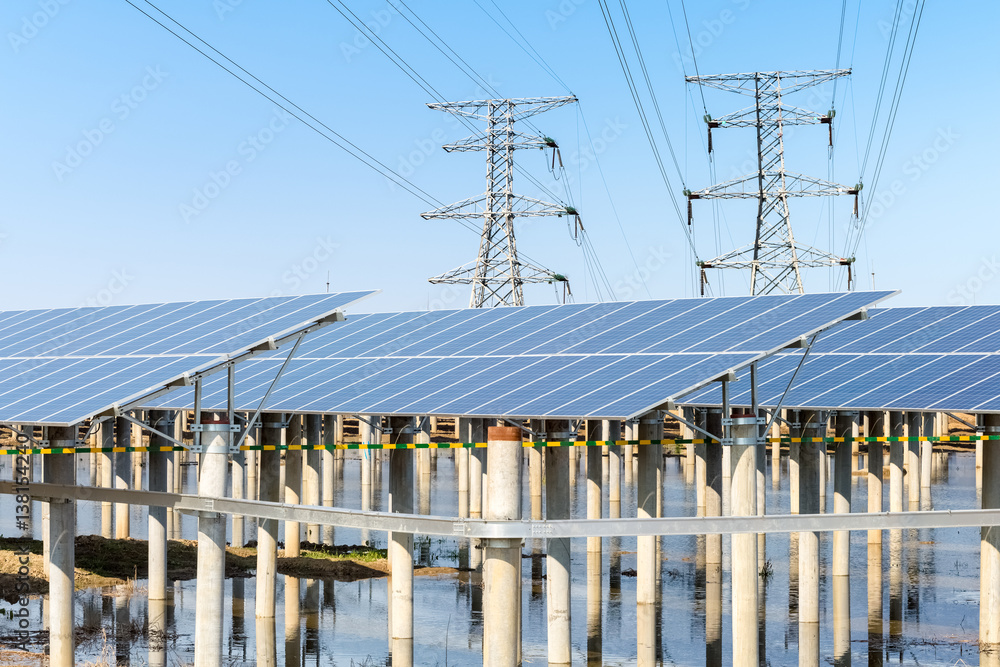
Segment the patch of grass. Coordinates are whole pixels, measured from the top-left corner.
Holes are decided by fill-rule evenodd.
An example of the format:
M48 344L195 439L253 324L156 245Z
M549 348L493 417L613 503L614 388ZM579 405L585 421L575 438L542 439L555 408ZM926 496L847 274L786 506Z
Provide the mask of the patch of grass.
M348 560L366 563L387 559L387 550L358 545L348 546L328 546L302 542L300 556L307 558L326 560Z

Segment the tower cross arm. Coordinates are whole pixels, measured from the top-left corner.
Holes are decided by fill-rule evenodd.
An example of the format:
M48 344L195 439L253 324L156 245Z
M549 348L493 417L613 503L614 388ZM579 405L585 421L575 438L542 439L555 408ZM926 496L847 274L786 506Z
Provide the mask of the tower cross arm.
M792 172L764 171L764 181L784 181L784 186L780 188L767 188L767 195L774 196L808 197L813 196L852 195L859 193L858 187L851 187ZM705 188L686 192L688 199L756 199L760 197L759 178L757 173L752 173Z
M748 107L717 118L712 118L707 121L709 126L713 128L756 127L780 122L786 125L809 125L829 123L832 116L784 104L779 104L776 109L777 113L766 118L758 118L756 107Z
M704 86L754 97L756 93L755 81L760 81L765 84L764 88L772 87L779 88L784 95L809 87L821 84L838 77L847 76L851 73L850 69L832 70L783 71L739 73L697 76L687 76L684 80L690 83L697 83Z
M555 145L553 141L541 136L524 134L519 132L502 133L492 144L494 148L511 148L515 149L526 148L533 148L540 149ZM464 152L489 150L490 144L490 138L484 131L452 143L444 145L443 149L448 152Z
M489 209L489 193L485 193L421 214L423 219L467 219L482 218ZM522 195L511 195L511 204L510 213L512 217L528 217L559 216L572 214L565 206L550 203Z
M513 122L554 109L558 107L577 102L576 96L558 97L515 98L503 100L483 100L431 103L426 104L429 108L485 121L490 120L490 109L496 107L499 103L507 108Z

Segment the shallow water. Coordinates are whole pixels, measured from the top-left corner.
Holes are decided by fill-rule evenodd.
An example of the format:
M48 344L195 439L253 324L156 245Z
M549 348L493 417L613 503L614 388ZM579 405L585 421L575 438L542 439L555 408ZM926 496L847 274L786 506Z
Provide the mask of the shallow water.
M854 664L977 664L979 529L885 531L881 557L883 638L869 642L868 561L867 533L851 533L850 656ZM387 659L387 578L348 583L279 577L273 657L284 665L383 664ZM722 587L708 585L698 557L705 552L703 537L662 538L660 645L664 665L730 664L728 539L724 539ZM77 649L78 661L115 658L121 664L192 664L196 581L174 582L168 607L166 641L151 643L133 631L144 626L150 611L139 580L139 590L127 595L120 589L78 591L75 613L79 624L105 627L107 635L92 631ZM603 654L603 665L622 665L635 663L635 578L620 573L635 568L635 538L604 539L600 581L600 613L589 603L586 540L573 540L572 615L574 663L588 663L588 655ZM457 575L417 576L414 583L415 665L481 665L482 618L475 574L465 572ZM767 535L766 555L773 572L763 585L764 615L763 655L770 665L797 665L797 618L789 571L791 535ZM266 632L258 636L254 610L254 579L226 581L225 665L256 665L258 649L272 650ZM544 542L527 540L523 552L523 657L526 664L546 663L544 557ZM932 509L978 508L974 455L970 453L936 453ZM435 459L429 489L418 489L418 508L427 513L452 514L458 505L453 458L444 452ZM672 457L665 462L664 515L694 515L695 487L685 483L683 460ZM820 660L831 661L834 653L832 599L835 590L828 573L831 539L822 535ZM448 538L417 538L414 560L423 565L457 566L467 558L467 545ZM335 505L360 509L360 460L348 457L339 470ZM78 533L100 533L101 511L99 503L78 503ZM781 489L773 490L768 470L767 512L787 512L787 459L782 460ZM336 543L385 545L385 534L336 528ZM580 458L573 493L573 516L585 516L585 476ZM622 516L635 516L633 476L622 474ZM11 497L0 497L0 533L14 534ZM853 507L866 508L867 482L863 476L854 476ZM132 537L145 538L146 512L132 507ZM382 465L372 509L384 506L388 465ZM196 534L196 519L184 515L177 536L192 540ZM29 607L34 629L42 629L42 599L34 599ZM78 481L89 480L88 456L78 456ZM195 467L185 466L184 492L194 490ZM0 478L9 476L10 457L4 457ZM2 619L0 632L10 632L13 622ZM833 489L827 486L827 510L832 509ZM706 632L722 641L706 647ZM254 522L248 522L247 539L255 539ZM525 473L525 507L531 507ZM42 516L37 501L32 516ZM41 521L31 530L37 538Z

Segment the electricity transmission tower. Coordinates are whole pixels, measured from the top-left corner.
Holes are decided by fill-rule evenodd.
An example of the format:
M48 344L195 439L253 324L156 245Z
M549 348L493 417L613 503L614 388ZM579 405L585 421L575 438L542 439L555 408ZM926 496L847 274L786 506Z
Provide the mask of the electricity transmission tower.
M702 294L706 282L704 269L715 268L750 269L751 294L786 293L804 293L801 270L805 268L847 266L850 286L850 268L853 258L843 258L795 241L788 205L788 197L812 197L848 194L857 195L861 186L852 188L785 170L783 135L785 125L828 124L831 147L833 111L821 114L785 104L782 97L850 74L850 70L813 70L809 71L761 72L686 77L686 81L751 97L755 104L716 119L706 115L705 120L708 125L708 151L712 151L711 131L716 128L756 127L758 171L701 190L686 191L690 225L691 199L758 199L758 209L754 242L709 261L700 262Z
M442 147L449 152L485 151L487 159L487 188L483 194L422 214L423 219L483 219L483 225L478 256L474 261L429 280L435 284L473 284L470 307L520 306L524 304L522 284L561 281L565 278L548 270L520 260L516 248L513 222L516 217L529 217L575 215L576 210L513 193L514 153L515 149L556 147L555 141L546 137L522 134L514 130L514 122L577 101L575 96L568 97L500 99L428 104L430 108L486 122L486 131Z

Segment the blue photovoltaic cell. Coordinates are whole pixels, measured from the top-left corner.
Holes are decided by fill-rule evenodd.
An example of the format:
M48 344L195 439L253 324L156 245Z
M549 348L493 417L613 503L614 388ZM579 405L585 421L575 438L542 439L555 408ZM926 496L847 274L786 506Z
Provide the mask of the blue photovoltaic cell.
M872 310L870 320L842 324L820 337L798 375L783 405L789 408L874 410L885 409L920 411L1000 411L1000 306L944 306L928 308L893 308ZM760 403L768 408L776 405L801 355L801 351L778 354L773 360L758 365ZM720 398L717 388L710 388L685 396L680 402L693 405L717 405ZM744 371L730 396L734 405L745 405L749 400L749 392L739 386L749 379Z
M0 312L0 423L71 425L123 403L163 389L165 385L187 374L215 366L272 337L282 337L296 332L372 292L353 292L304 296L46 310Z
M723 373L743 366L887 297L891 292L739 297L406 313L352 316L347 322L316 332L305 341L264 409L277 411L356 414L443 415L546 417L624 417L645 412L682 392L709 383ZM240 410L256 409L284 355L273 353L236 368L237 394ZM227 395L221 379L211 379L204 384L203 408L224 409ZM184 408L190 406L190 390L159 398L148 407ZM737 345L740 352L726 352Z

